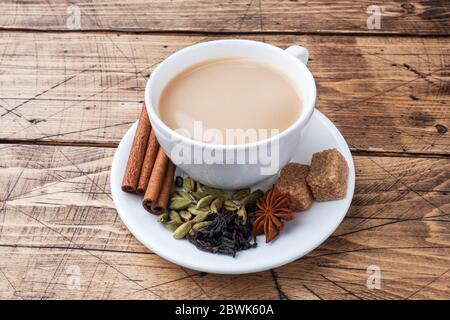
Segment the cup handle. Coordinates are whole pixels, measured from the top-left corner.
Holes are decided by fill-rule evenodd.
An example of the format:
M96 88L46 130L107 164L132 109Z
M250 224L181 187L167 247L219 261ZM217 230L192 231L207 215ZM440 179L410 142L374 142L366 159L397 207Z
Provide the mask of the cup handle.
M309 56L309 53L307 49L301 46L295 45L288 47L285 51L298 59L304 64L307 65L308 60Z

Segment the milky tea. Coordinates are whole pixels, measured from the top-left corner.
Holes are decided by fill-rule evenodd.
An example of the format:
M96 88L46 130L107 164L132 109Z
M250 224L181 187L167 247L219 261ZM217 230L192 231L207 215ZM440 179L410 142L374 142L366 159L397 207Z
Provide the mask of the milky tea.
M236 144L254 142L268 138L287 129L299 118L302 111L302 98L292 81L285 75L267 63L255 59L230 57L219 59L209 60L189 67L177 75L166 85L159 99L158 110L161 120L169 127L193 139L208 143L223 144ZM202 133L198 134L199 126Z

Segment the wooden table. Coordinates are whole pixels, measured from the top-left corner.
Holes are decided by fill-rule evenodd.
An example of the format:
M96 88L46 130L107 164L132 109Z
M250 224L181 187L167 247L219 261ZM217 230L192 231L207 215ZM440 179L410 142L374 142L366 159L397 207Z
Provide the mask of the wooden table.
M1 1L0 29L0 179L0 299L54 299L58 298L115 299L119 298L150 299L389 299L450 299L450 131L449 77L450 65L449 18L450 2L434 0L406 2L390 0L281 1L271 0L208 1L180 0L165 1L123 0L73 1L74 7L61 0ZM147 78L156 65L170 54L186 46L203 41L223 38L244 38L264 41L284 48L293 44L305 45L310 51L309 66L317 81L318 93L317 107L333 121L348 141L356 164L357 184L352 206L340 227L325 243L305 257L287 265L270 271L240 276L228 276L200 273L169 263L143 247L130 233L119 219L110 195L109 172L113 155L120 139L138 116ZM367 20L376 9L368 6L379 3L381 28L367 28ZM378 267L381 273L381 288L367 288L367 279ZM80 26L75 18L80 11Z

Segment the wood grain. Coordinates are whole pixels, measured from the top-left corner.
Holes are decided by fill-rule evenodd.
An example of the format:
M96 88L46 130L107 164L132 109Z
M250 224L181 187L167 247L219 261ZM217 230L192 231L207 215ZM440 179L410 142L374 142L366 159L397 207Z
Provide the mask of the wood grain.
M223 38L215 36L203 37L198 36L84 33L33 33L12 32L0 34L0 113L1 119L0 140L6 142L29 142L103 145L116 146L126 131L138 116L148 75L161 60L179 49L198 42ZM450 45L446 38L338 36L296 36L292 35L264 36L245 37L262 40L283 48L296 44L305 45L310 51L309 66L315 77L318 89L317 108L326 114L342 132L354 151L409 153L448 155L450 122L448 68L450 64Z
M185 0L91 0L69 1L80 9L80 27L70 27L69 2L61 0L2 1L0 16L0 198L0 299L400 299L450 299L450 158L449 59L450 2L441 0L396 1L304 0L243 0L220 2ZM148 76L165 57L182 48L199 42L225 38L247 38L267 42L283 48L296 44L306 46L310 52L309 68L315 76L318 92L317 107L339 127L353 151L357 174L355 194L347 216L333 235L306 257L274 270L245 276L222 276L196 272L167 262L145 248L134 238L120 221L110 195L109 169L116 146L128 128L138 117ZM367 28L368 8L378 4L381 10L380 30ZM381 268L381 289L367 289L368 266Z
M375 299L426 298L449 299L450 239L450 158L371 157L356 155L357 182L355 195L349 212L340 227L325 243L305 257L286 266L270 271L244 276L218 276L185 269L167 262L140 245L127 230L118 217L110 197L109 171L114 149L106 148L17 145L0 145L0 177L3 187L0 191L0 298L90 298L183 299L187 298L250 299ZM367 269L370 265L380 266L382 278L381 289L366 289ZM74 275L80 274L80 285L76 286Z
M368 0L357 1L343 0L332 1L310 0L245 0L212 2L204 0L145 1L141 0L86 1L80 0L69 2L76 4L80 11L80 28L71 29L67 24L71 11L67 11L69 5L67 1L60 0L38 1L8 1L2 4L2 12L0 16L0 27L8 29L52 30L92 30L156 32L161 31L218 32L288 32L311 33L353 33L422 34L426 35L449 34L449 2L444 0L420 0L412 2L388 0L381 3ZM372 13L369 7L373 5L379 5L381 20L380 28L370 30L367 26L367 20Z

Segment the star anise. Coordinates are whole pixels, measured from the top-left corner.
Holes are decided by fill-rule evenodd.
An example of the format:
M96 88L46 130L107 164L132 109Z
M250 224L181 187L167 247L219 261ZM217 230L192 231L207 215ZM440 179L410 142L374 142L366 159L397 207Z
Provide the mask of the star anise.
M256 235L264 233L266 238L266 243L270 242L275 239L284 227L282 220L288 221L294 218L293 212L289 209L290 205L288 195L283 194L275 187L273 187L266 196L257 200L257 205L258 209L254 213L253 234Z

